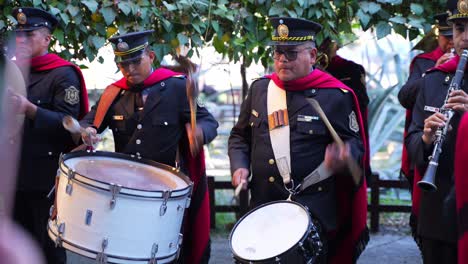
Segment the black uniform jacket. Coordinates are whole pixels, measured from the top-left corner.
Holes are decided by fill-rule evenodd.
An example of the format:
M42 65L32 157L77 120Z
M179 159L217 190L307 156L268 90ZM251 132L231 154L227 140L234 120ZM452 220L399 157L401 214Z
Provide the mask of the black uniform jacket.
M454 157L456 134L457 129L460 118L460 114L456 113L450 123L453 128L447 135L443 145L436 174L435 183L438 190L432 193L421 191L420 207L418 221L418 234L424 237L455 243L457 241L456 230L455 203L454 193L451 193L454 185ZM422 78L416 103L413 109L412 122L407 135L405 141L410 157L414 162L420 172L424 172L433 149L432 145L426 146L422 139L424 124L424 120L430 116L442 106L446 97L451 80L451 76L441 71L432 71ZM466 77L462 88L466 91Z
M435 66L436 61L426 58L420 58L416 57L413 62L411 71L409 76L407 82L403 85L398 94L398 98L401 105L407 109L413 109L418 93L419 88L420 86L421 78L426 71Z
M185 131L185 124L190 122L190 111L185 89L185 77L172 77L144 89L149 93L142 110L139 110L138 99L140 92L135 92L131 90L122 90L110 107L101 125L98 129L98 134L108 127L113 131L115 145L115 151L139 156L172 166L175 166L176 152L179 142ZM203 131L204 143L208 143L216 137L218 124L212 115L203 107L197 106L197 124ZM81 122L85 126L92 126L99 101L85 117Z
M286 96L288 110L290 131L291 176L295 183L299 183L323 161L326 147L333 141L324 123L309 103L305 100L305 93L309 94L317 100L335 129L342 139L350 143L352 155L356 160L360 161L364 152L359 132L355 132L350 129L350 116L353 111L353 98L351 93L338 89L309 89L311 90L297 92L287 91ZM229 154L232 172L239 168L245 168L250 169L252 175L249 185L251 192L251 206L254 207L275 200L283 200L287 198L288 194L283 186L283 182L276 165L269 134L267 111L267 90L270 79L260 79L253 83L246 98L242 104L238 122L233 128L229 140ZM330 229L334 228L336 217L336 203L334 187L334 178L332 177L310 187L303 193L310 211L315 215Z
M59 158L60 154L69 151L73 145L73 142L69 132L64 129L62 125L62 120L65 115L70 115L77 118L80 111L80 101L75 99L80 97L81 89L79 76L73 67L60 67L49 71L35 72L30 73L27 95L28 100L38 106L35 120L30 120L26 118L24 125L24 131L22 145L21 161L19 169L18 184L17 189L25 191L47 191L52 188L57 172ZM73 96L69 95L73 92Z

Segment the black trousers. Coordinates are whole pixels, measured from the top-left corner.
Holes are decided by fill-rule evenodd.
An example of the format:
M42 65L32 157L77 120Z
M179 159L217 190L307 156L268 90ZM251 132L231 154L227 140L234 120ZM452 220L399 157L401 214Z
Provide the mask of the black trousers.
M442 263L447 264L457 264L457 243L450 243L438 240L436 240L425 238L421 238L421 251L423 259L423 264L438 264Z
M64 249L60 247L55 248L55 243L50 239L47 233L47 224L49 216L49 211L50 207L53 203L53 199L46 198L47 192L31 192L19 191L16 192L14 210L14 220L19 224L35 238L40 245L46 258L48 264L66 264L66 254Z

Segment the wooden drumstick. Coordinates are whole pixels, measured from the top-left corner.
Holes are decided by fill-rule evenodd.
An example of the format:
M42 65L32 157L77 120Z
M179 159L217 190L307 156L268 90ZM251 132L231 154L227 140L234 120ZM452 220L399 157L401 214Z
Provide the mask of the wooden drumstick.
M242 180L235 189L234 193L234 197L237 197L235 198L239 197L239 195L245 183L246 183L245 180Z
M339 147L339 148L343 148L345 145L344 143L335 130L329 121L317 100L316 100L312 98L307 98L308 101L319 115L322 119L329 131L334 141ZM354 159L350 158L348 159L347 160L347 164L352 176L354 182L357 186L360 182L362 173L361 169Z
M80 137L82 133L86 133L88 136L89 137L91 136L89 131L88 131L83 127L82 127L76 119L71 116L67 115L63 117L62 122L63 127L71 133L75 135L78 135L79 133ZM86 148L90 150L95 150L91 142L91 145ZM75 139L78 141L79 141L79 139ZM87 145L86 142L85 145Z

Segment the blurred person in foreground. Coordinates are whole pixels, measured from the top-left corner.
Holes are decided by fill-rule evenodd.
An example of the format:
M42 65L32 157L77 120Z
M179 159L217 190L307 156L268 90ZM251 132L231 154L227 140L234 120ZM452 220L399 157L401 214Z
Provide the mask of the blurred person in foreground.
M27 96L17 93L10 93L10 100L14 102L16 114L25 115L21 154L14 206L14 219L33 235L43 249L48 263L66 263L66 257L64 249L56 247L47 234L47 224L49 216L49 210L53 202L53 197L46 197L54 184L60 154L69 151L74 145L72 138L62 125L62 118L66 115L70 115L76 118L82 117L88 110L88 102L86 89L82 73L78 67L62 59L56 55L48 52L52 37L52 33L58 22L56 17L41 9L24 7L14 9L12 15L18 21L15 30L16 37L15 62L21 70L27 86ZM19 144L19 139L11 138L10 144Z
M286 188L298 186L306 176L318 168L324 171L323 179L291 198L307 206L313 218L320 222L323 238L328 248L328 253L320 259L320 263L354 263L365 248L369 238L366 223L367 206L365 177L361 174L357 185L352 179L346 165L348 159L358 161L362 167L365 163L366 151L364 129L357 99L352 90L330 75L314 67L317 54L315 36L323 27L319 24L308 20L284 17L270 19L275 31L272 39L274 66L275 72L253 82L246 98L242 104L238 122L233 128L229 140L229 153L233 187L242 184L251 191L251 208L273 201L284 200L290 195ZM322 119L308 102L307 98L313 98L318 101L338 134L345 142L345 146L340 147L334 142ZM288 139L279 141L277 137L272 138L272 132L285 133ZM285 167L277 165L286 159ZM274 155L282 151L284 156ZM272 107L273 103L280 107Z
M208 263L210 253L209 230L210 225L209 204L203 149L203 144L209 143L216 137L218 124L211 114L203 107L196 105L196 115L197 127L195 134L191 133L190 125L191 113L189 102L193 97L188 94L186 88L187 83L192 81L182 74L165 68L153 69L153 63L156 58L149 45L149 38L154 31L133 32L113 37L108 40L114 45L114 52L117 65L124 78L108 86L96 104L81 122L88 132L82 135L84 142L90 144L96 143L99 139L97 133L102 133L108 126L113 132L116 152L129 154L148 159L174 167L180 161L182 171L187 174L194 183L191 205L188 211L188 220L183 231L184 236L181 263ZM177 154L179 148L181 160Z
M419 82L419 92L413 109L412 120L405 141L410 159L415 165L415 182L419 181L425 173L427 167L437 165L434 177L434 183L437 189L431 192L418 190L417 196L413 192L413 211L417 211L417 233L424 263L457 263L457 241L462 230L457 228L456 195L463 195L466 191L461 192L455 187L454 172L454 161L458 126L462 115L468 110L467 82L461 82L459 90L451 91L446 104L444 104L451 83L456 71L463 50L468 48L468 3L464 1L448 1L448 7L452 11L447 20L452 25L453 33L453 41L456 53L455 57L447 62L429 70ZM443 139L442 151L438 160L434 161L430 159L435 144L438 139ZM445 126L448 121L449 128L447 134L442 137L438 137L438 129ZM440 112L443 108L453 110L454 114L449 121L446 115ZM462 79L466 79L466 70Z
M438 32L437 40L437 46L434 50L417 55L411 62L409 72L409 77L407 81L402 87L398 94L398 97L401 105L406 108L406 115L404 131L404 138L412 121L412 111L419 91L420 83L426 71L434 67L436 67L446 62L454 56L452 50L454 46L452 38L452 27L447 24L448 13L445 13L434 15L436 32ZM408 181L412 195L412 201L413 205L410 217L410 225L415 241L419 244L419 240L416 235L416 227L418 215L418 209L419 190L416 186L414 174L414 164L410 161L405 143L402 148L400 176ZM416 47L421 46L435 37L431 35L424 37Z
M26 89L24 80L18 67L5 56L4 40L6 38L1 31L0 36L0 81L0 121L0 148L7 151L0 151L0 166L2 169L2 175L0 178L0 260L4 263L27 264L31 263L42 264L44 260L39 247L32 237L13 221L11 214L16 182L16 176L18 159L20 147L19 144L12 145L8 142L12 136L21 131L23 122L17 118L16 113L12 113L11 103L6 91L19 93L24 95Z

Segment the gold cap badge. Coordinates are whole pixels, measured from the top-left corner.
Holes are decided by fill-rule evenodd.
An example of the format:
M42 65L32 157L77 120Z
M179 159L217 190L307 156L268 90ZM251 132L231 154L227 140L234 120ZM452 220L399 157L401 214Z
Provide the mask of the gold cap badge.
M462 0L458 1L457 6L457 10L458 8L459 13L464 14L468 13L468 1L466 0Z
M18 23L23 25L26 24L27 20L27 19L26 15L22 12L22 9L19 9L19 13L17 15L16 19L18 22Z
M278 36L283 38L287 38L289 34L289 29L287 25L283 24L283 22L284 21L280 20L280 24L278 25L277 30Z
M117 50L121 52L124 52L129 50L129 46L128 43L124 42L120 39L119 38L119 43L117 45Z

